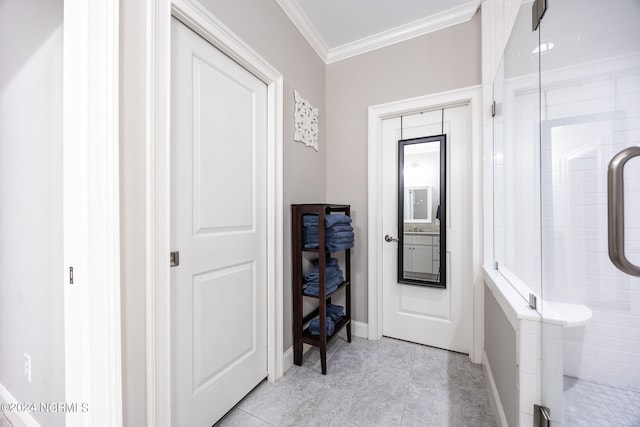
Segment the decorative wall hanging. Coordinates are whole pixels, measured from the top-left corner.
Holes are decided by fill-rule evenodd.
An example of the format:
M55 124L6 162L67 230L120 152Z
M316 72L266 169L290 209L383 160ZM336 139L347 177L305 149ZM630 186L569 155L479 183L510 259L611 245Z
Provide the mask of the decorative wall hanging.
M313 147L317 151L319 151L318 144L318 116L319 110L311 105L308 100L302 98L298 92L294 89L295 107L294 113L295 131L294 140L304 143L307 146Z

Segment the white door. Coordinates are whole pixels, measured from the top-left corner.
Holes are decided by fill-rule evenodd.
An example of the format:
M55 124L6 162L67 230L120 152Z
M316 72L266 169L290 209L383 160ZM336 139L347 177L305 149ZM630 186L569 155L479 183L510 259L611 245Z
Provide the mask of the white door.
M446 262L446 289L399 283L397 274L398 256L397 242L384 242L383 249L383 335L464 353L468 353L470 267L469 262L470 240L470 168L470 144L469 107L465 106L444 109L444 127L442 110L421 113L383 120L383 229L386 234L397 238L398 194L398 140L442 134L443 126L446 137L446 199L447 231L446 258L439 256L439 246L426 246L427 240L439 242L437 235L416 233L404 246L404 265L419 264L411 267L413 273L436 273L440 263ZM419 225L422 230L435 230L437 222L434 216L431 223ZM431 260L423 260L431 248ZM411 253L411 263L406 262L407 253ZM424 240L420 246L415 243L419 240ZM419 266L428 262L430 266Z
M267 89L265 84L174 18L172 24L171 251L179 251L179 265L171 269L171 294L172 426L210 427L267 376L266 225L266 206Z

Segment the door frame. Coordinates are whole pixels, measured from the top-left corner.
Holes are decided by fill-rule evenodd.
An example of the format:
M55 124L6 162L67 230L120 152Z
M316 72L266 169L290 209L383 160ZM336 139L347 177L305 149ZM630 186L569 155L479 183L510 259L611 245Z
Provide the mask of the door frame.
M267 310L268 380L273 382L283 375L283 131L283 76L196 0L147 0L147 67L146 74L147 88L146 195L147 252L146 257L146 347L147 378L146 382L147 426L170 426L172 405L171 362L171 315L169 254L171 250L170 243L170 158L171 18L175 17L264 82L267 86L268 105L267 140L267 252L270 256L267 261Z
M377 340L382 337L383 266L382 261L383 248L382 201L382 120L428 110L464 105L469 105L470 115L470 146L471 172L469 176L469 200L472 212L477 212L470 217L468 245L471 249L468 261L470 267L467 279L469 283L467 298L472 312L469 318L469 356L474 363L481 363L484 336L483 329L483 296L484 296L481 264L482 258L482 97L481 85L478 85L409 99L371 106L368 110L368 291L368 339Z
M119 0L88 2L81 0L65 0L63 34L63 242L63 264L60 272L64 293L65 369L65 402L84 402L90 404L87 412L68 411L64 419L67 426L101 425L122 426L121 314L120 281L119 96Z

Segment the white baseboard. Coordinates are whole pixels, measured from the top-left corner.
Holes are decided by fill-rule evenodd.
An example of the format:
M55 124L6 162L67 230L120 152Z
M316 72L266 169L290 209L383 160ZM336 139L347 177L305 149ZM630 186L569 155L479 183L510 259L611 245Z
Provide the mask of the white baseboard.
M352 334L357 337L368 339L368 324L366 323L356 321L352 321ZM283 355L283 373L284 373L293 366L293 346L285 351ZM305 353L312 347L305 344L303 347L303 353Z
M487 377L488 375L491 390L490 397L494 413L498 416L498 422L501 427L509 427L506 418L500 399L492 372L491 370L486 352L483 352L483 358L482 362L487 372Z
M4 414L15 427L19 427L23 426L28 427L41 427L41 425L32 417L30 413L26 412L4 412ZM15 404L19 403L7 389L3 384L0 384L0 401L2 401L11 404Z
M293 345L284 352L283 359L283 374L287 372L293 365Z
M353 335L357 337L362 338L368 339L368 324L366 323L352 320L352 331Z

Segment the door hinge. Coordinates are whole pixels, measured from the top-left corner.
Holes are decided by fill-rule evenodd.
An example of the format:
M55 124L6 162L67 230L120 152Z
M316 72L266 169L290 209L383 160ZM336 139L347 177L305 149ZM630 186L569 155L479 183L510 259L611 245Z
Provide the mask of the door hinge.
M547 9L547 0L534 0L532 7L532 31L536 31Z
M492 117L495 117L496 113L496 103L497 102L493 101L491 107L491 113Z
M170 267L174 267L179 266L179 251L174 251L170 253Z
M534 427L550 427L551 423L551 419L549 409L540 405L534 404L534 424L533 422Z
M74 269L71 265L71 267L69 267L69 284L74 284Z

